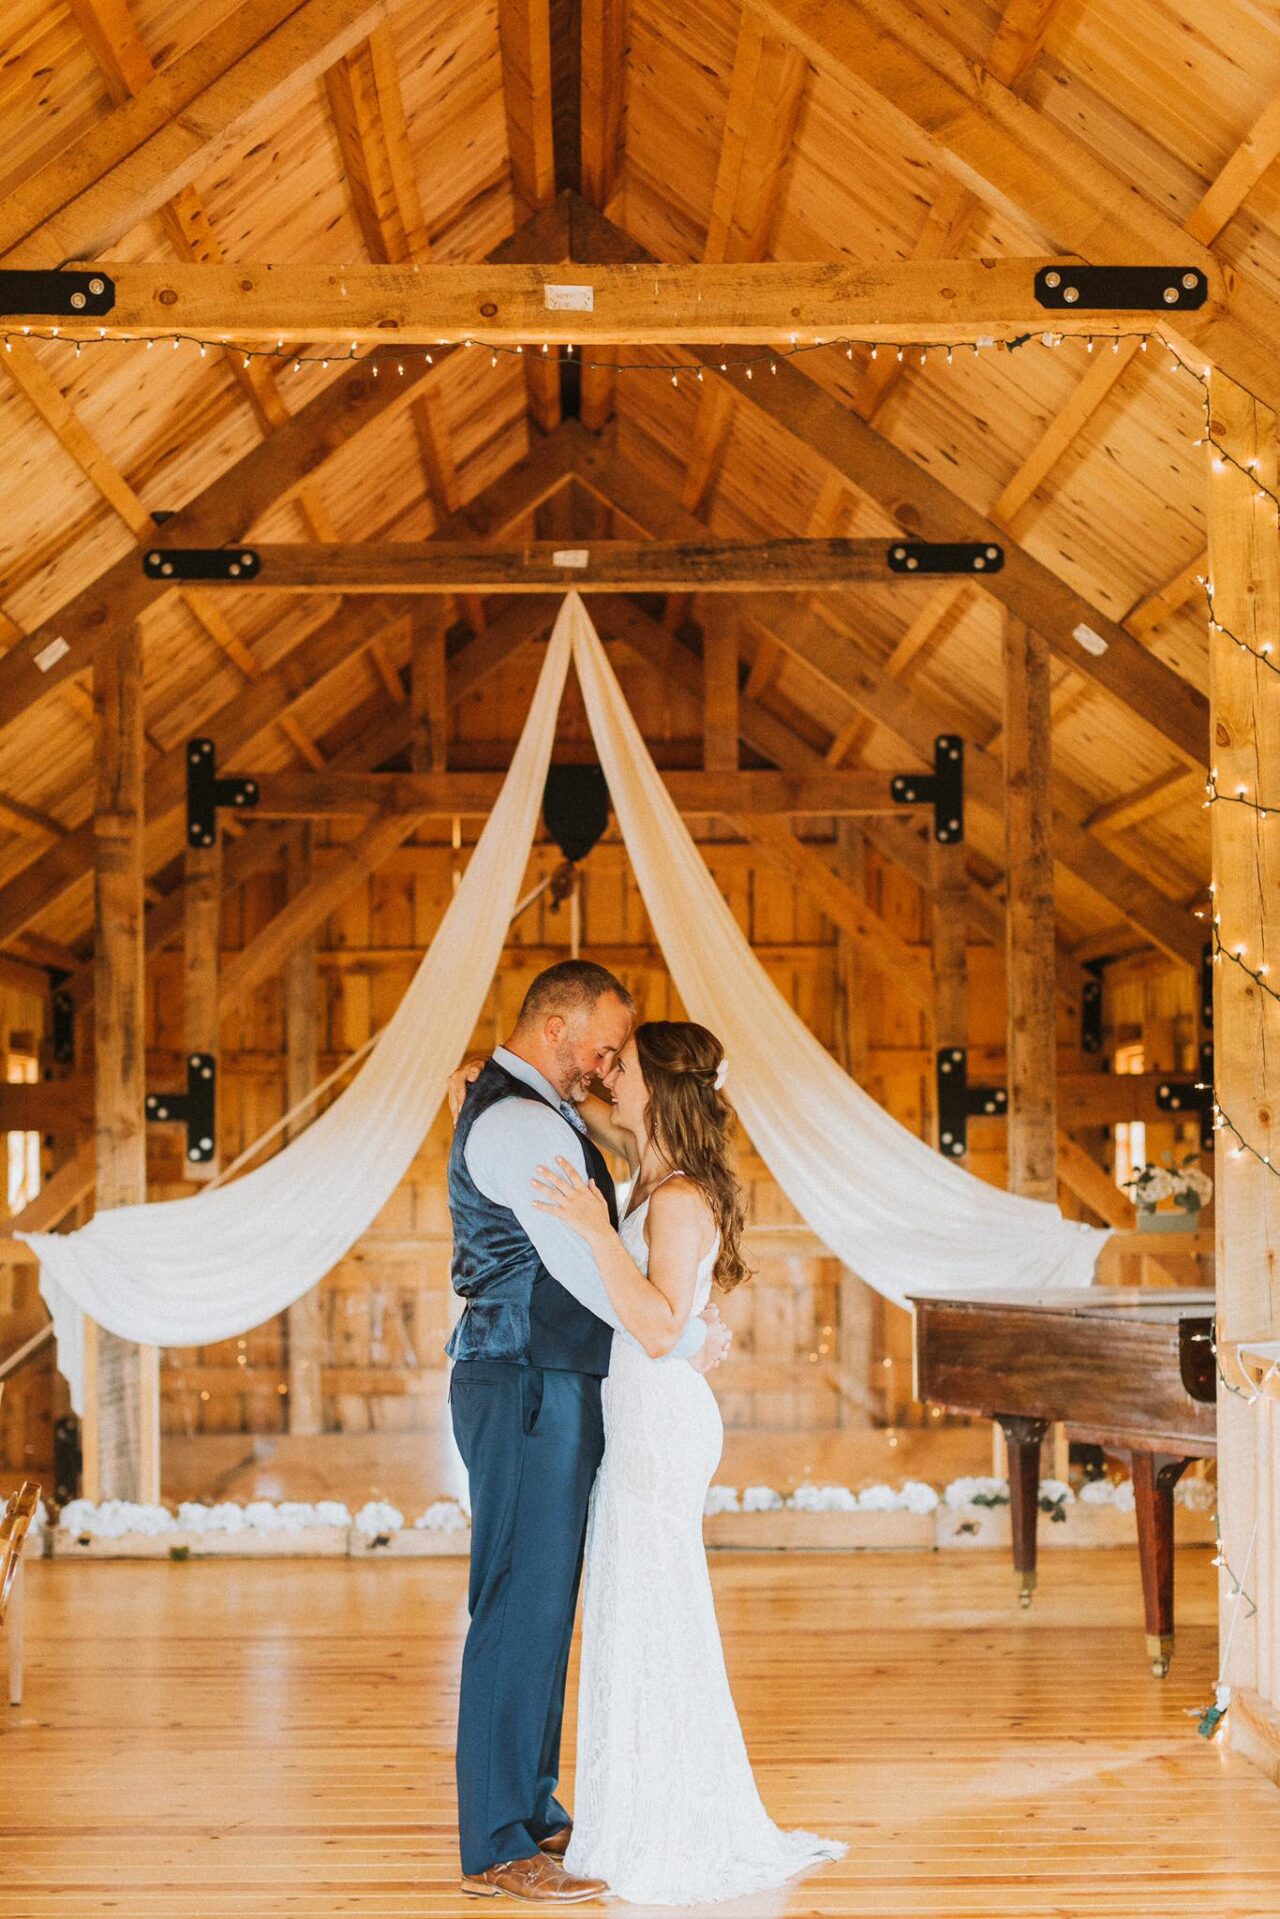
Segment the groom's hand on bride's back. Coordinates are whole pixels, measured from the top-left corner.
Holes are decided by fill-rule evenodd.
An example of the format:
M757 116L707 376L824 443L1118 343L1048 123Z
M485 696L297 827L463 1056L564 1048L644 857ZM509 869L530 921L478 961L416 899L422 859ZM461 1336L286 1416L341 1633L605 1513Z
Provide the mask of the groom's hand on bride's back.
M728 1356L733 1336L731 1331L722 1321L717 1307L710 1305L699 1316L708 1325L708 1334L700 1349L687 1361L698 1373L706 1374L722 1363Z
M456 1122L466 1096L467 1088L477 1078L485 1063L487 1055L470 1055L451 1073L447 1081L447 1094L451 1119Z

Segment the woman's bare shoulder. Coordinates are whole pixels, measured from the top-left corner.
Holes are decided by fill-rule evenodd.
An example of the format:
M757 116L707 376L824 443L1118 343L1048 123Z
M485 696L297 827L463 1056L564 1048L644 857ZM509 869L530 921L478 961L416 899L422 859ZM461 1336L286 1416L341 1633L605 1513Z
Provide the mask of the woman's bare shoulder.
M656 1222L670 1228L698 1225L714 1231L714 1216L706 1196L697 1181L681 1173L662 1182L650 1196L647 1225L651 1227Z

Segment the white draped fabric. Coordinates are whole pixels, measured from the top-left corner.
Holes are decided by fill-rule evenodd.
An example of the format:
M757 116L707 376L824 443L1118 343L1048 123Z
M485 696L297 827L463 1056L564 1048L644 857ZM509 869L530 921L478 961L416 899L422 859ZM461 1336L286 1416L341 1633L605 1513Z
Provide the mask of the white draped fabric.
M40 1291L53 1317L59 1366L69 1380L73 1407L82 1410L82 1312L123 1339L169 1347L206 1344L246 1332L301 1298L336 1264L374 1219L401 1180L441 1106L447 1076L469 1045L496 970L537 825L571 647L572 613L568 602L557 620L524 731L502 790L441 925L399 1006L358 1074L316 1121L268 1161L230 1184L189 1198L105 1210L72 1234L23 1234L41 1259Z
M730 1061L729 1089L748 1134L791 1202L831 1251L878 1291L899 1303L908 1291L966 1292L999 1285L1039 1289L1088 1283L1105 1233L1064 1220L1056 1207L1006 1194L946 1161L885 1113L828 1055L767 977L714 883L649 756L580 597L571 594L561 609L512 767L453 900L399 1007L353 1082L312 1125L256 1171L192 1198L103 1211L76 1233L23 1235L41 1259L41 1292L53 1316L59 1359L79 1411L82 1393L81 1313L125 1339L167 1347L206 1344L246 1332L304 1296L364 1232L398 1185L439 1109L446 1076L469 1043L493 977L534 836L568 661L572 652L617 818L658 940L688 1013L720 1034Z
M956 1293L1006 1285L1041 1290L1089 1283L1107 1232L1065 1220L1056 1206L1003 1192L945 1159L891 1117L837 1065L770 980L726 904L652 761L609 663L583 614L589 641L575 637L575 663L616 818L662 953L689 1015L718 1033L730 1065L726 1089L752 1142L794 1207L832 1252L878 1292L901 1304L908 1292Z

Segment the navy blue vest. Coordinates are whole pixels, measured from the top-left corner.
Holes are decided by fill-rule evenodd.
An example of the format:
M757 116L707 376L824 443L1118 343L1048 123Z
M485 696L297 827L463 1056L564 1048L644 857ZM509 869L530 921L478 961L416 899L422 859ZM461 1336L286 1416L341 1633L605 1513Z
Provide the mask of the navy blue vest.
M465 1150L470 1131L480 1115L505 1098L518 1097L551 1104L535 1090L490 1059L470 1088L457 1122L448 1165L448 1190L454 1238L451 1278L454 1290L466 1299L466 1307L445 1349L454 1360L484 1359L603 1376L608 1373L612 1330L551 1277L513 1211L481 1193L466 1167ZM614 1187L604 1158L589 1138L581 1139L590 1174L607 1198L611 1221L617 1224Z

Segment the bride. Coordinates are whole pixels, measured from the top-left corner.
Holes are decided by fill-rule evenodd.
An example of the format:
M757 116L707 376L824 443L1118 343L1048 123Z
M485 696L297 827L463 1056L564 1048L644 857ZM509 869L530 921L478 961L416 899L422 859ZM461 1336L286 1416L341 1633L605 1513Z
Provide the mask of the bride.
M744 1207L729 1155L734 1116L721 1091L726 1066L718 1039L695 1023L660 1021L640 1024L620 1055L609 1102L589 1097L578 1109L597 1145L627 1159L631 1173L630 1200L615 1232L602 1194L566 1160L537 1171L538 1207L560 1217L589 1244L619 1317L637 1332L615 1332L603 1397L605 1450L592 1495L586 1550L574 1824L564 1864L571 1874L605 1879L628 1902L667 1905L726 1899L777 1885L806 1867L841 1856L843 1844L773 1824L757 1791L727 1679L702 1536L702 1509L724 1443L720 1411L705 1378L689 1367L654 1363L674 1346L690 1317L706 1307L714 1280L725 1292L747 1277L740 1249Z

